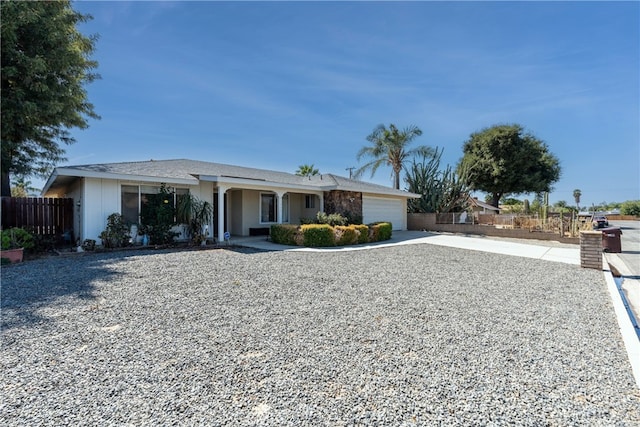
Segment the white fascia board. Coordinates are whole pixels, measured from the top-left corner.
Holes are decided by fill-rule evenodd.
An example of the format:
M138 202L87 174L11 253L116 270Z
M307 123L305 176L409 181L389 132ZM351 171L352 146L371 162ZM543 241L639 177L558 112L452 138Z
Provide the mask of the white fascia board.
M45 184L40 193L41 197L45 197L44 196L55 181L58 176L58 172L57 174L58 169L56 167L52 173Z
M310 193L317 193L334 188L295 184L290 184L264 180L258 179L241 178L221 176L215 176L199 175L199 181L214 182L223 185L228 185L236 188L253 189L274 189L293 190L304 191Z
M153 183L160 182L170 184L197 185L199 180L195 179L176 178L162 177L158 177L124 174L119 174L100 172L90 171L68 168L57 168L54 174L57 176L69 176L89 178L107 179L127 181L154 182Z
M383 198L393 198L402 199L415 198L419 198L422 196L415 193L405 192L404 194L394 193L373 192L369 191L362 191L363 196Z

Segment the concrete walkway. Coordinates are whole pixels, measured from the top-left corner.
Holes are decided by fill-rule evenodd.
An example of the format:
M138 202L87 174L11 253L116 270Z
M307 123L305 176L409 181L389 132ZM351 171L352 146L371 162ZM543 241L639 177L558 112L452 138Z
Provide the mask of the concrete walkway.
M553 241L524 241L520 239L490 238L479 236L470 236L445 233L435 233L419 231L394 231L391 239L383 242L333 248L309 248L279 245L268 241L264 236L232 239L232 243L257 249L279 251L305 251L314 252L337 251L352 251L365 250L411 244L428 244L473 250L559 262L576 265L580 265L579 247L577 245L565 244Z

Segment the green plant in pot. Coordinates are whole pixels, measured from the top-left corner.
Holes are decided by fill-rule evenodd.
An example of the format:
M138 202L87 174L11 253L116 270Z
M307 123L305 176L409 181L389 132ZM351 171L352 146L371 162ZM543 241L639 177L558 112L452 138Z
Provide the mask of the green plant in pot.
M10 262L21 262L23 259L23 253L24 249L30 249L34 247L34 239L32 234L21 228L11 228L6 230L2 230L0 236L2 253L1 258L10 260Z

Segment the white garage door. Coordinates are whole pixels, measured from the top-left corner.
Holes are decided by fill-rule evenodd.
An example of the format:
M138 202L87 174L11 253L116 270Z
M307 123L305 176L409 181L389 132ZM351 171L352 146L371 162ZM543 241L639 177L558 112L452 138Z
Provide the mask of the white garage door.
M403 207L404 205L402 200L363 196L363 222L367 224L380 221L387 221L391 222L394 230L400 230L404 229L406 220L406 211Z

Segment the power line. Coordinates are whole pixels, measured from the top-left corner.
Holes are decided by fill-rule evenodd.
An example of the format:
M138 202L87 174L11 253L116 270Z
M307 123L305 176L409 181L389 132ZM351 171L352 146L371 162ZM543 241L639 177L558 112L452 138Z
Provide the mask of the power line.
M355 167L348 167L344 170L348 170L349 172L349 178L352 179L352 171L357 168Z

